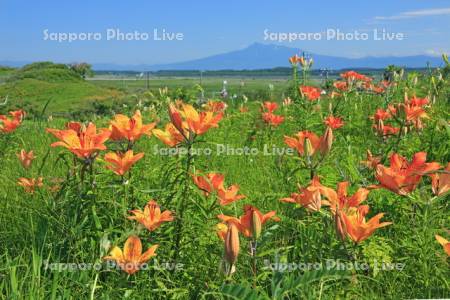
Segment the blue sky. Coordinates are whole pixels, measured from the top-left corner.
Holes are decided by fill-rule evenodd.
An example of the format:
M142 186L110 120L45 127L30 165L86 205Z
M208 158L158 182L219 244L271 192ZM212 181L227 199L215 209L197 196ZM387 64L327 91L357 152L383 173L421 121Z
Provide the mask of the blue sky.
M450 53L450 1L430 0L326 1L271 0L183 1L108 1L104 0L86 1L47 1L0 0L0 61L23 61L52 60L62 62L87 61L93 63L138 64L142 63L151 64L184 61L243 48L255 42L276 43L272 41L264 41L264 29L271 33L280 32L322 33L328 29L350 32L369 33L372 37L365 41L333 41L321 40L282 42L286 46L297 47L315 53L347 57L426 54L437 55L443 52ZM102 40L63 42L44 40L44 29L51 33L77 33L98 32L102 34ZM106 41L107 28L117 28L123 32L151 32L148 41ZM406 37L401 41L374 41L371 34L374 29L385 30L391 33L402 33ZM183 41L153 41L153 31L155 29L183 33Z

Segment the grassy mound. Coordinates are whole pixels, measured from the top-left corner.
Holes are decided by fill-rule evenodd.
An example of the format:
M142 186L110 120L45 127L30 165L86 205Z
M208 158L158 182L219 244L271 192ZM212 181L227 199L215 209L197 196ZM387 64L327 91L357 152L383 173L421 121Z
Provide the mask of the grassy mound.
M27 65L20 69L11 77L10 81L15 81L25 79L34 79L47 82L79 82L83 79L74 71L65 64L55 64L51 62L39 62Z
M15 69L10 67L4 66L0 66L0 82L1 82L6 78L8 77L15 72Z
M71 109L80 107L89 108L94 101L100 101L116 99L123 97L122 93L115 89L111 88L99 87L90 83L85 81L81 76L66 65L62 64L55 64L51 62L39 62L27 65L20 69L12 71L9 69L4 71L5 75L4 81L0 86L0 99L4 99L8 96L8 102L5 109L13 109L19 107L24 108L32 112L41 112L48 101L47 112L51 113L58 112L70 112Z

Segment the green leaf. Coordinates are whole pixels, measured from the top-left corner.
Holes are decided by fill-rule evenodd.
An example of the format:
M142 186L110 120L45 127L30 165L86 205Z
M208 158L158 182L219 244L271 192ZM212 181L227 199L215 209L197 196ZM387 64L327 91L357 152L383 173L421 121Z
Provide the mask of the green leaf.
M226 285L222 286L221 291L223 295L230 299L243 300L255 300L264 299L264 298L268 299L268 296L261 298L255 290L247 286L235 284L232 285Z

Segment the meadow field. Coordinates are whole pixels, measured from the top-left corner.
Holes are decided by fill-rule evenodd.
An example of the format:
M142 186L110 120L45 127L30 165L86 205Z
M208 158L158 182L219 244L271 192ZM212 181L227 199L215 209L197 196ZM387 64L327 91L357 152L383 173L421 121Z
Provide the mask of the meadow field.
M309 63L295 55L291 59L292 78L215 77L134 79L97 77L86 80L63 66L46 63L26 66L21 69L0 69L0 137L1 141L0 232L0 299L373 299L450 298L449 268L450 242L449 194L450 186L450 65L444 56L443 68L420 72L390 71L385 78L349 71L329 80L309 76Z

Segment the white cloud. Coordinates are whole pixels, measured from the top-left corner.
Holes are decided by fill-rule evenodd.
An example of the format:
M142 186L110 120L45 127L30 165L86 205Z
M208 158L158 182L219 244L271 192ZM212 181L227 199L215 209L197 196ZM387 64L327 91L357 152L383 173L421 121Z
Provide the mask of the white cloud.
M450 8L437 8L435 9L428 9L402 12L398 14L390 16L378 16L374 17L374 20L398 20L405 19L422 17L431 16L435 16L450 15Z

